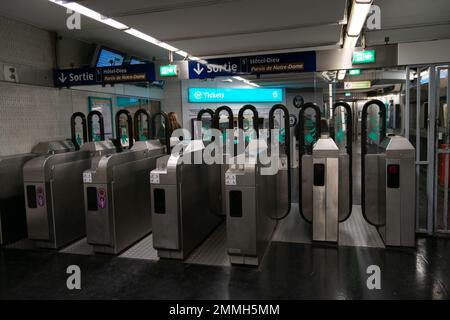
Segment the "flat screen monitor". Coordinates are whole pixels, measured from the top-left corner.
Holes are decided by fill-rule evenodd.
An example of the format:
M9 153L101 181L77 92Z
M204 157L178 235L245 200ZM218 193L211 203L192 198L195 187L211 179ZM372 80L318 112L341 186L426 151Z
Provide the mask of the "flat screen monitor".
M145 62L137 58L133 57L130 60L129 64L132 65L145 64Z
M96 67L103 67L118 66L122 66L125 59L125 55L117 51L101 47L98 53L97 63L96 61Z

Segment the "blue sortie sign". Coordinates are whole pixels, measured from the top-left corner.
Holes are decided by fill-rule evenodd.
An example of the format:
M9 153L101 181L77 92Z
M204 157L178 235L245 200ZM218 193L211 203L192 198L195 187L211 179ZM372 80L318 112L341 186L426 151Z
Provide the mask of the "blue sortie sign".
M65 87L85 85L98 85L118 83L129 82L153 82L155 79L155 75L154 64L151 63L147 64L94 68L89 68L67 69L55 70L54 75L54 82L56 87Z
M285 73L298 72L312 72L316 71L316 55L314 51L308 52L289 53L266 55L240 57L217 59L209 59L206 64L194 61L189 61L189 79L195 79L212 78L222 76L233 76L253 74Z

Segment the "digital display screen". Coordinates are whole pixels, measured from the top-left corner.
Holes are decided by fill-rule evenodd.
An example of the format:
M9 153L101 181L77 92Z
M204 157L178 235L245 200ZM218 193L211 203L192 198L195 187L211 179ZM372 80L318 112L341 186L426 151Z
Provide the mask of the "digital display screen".
M124 61L125 57L123 54L106 49L102 48L99 53L98 56L96 67L103 67L118 66L122 66Z
M146 62L143 62L143 61L136 58L131 58L129 64L132 65L136 65L143 64Z

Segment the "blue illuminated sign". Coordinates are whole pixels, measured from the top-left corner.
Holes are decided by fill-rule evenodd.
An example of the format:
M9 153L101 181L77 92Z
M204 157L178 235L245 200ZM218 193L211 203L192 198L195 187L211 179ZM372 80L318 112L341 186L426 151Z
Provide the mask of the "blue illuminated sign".
M189 61L189 79L198 79L213 78L223 76L234 76L256 74L270 74L287 73L310 72L316 71L316 54L313 50L308 52L302 52L286 53L263 55L235 57L215 59L208 59L204 62L196 61Z
M283 102L283 89L277 89L243 88L189 88L189 102L194 103L229 103L262 102Z

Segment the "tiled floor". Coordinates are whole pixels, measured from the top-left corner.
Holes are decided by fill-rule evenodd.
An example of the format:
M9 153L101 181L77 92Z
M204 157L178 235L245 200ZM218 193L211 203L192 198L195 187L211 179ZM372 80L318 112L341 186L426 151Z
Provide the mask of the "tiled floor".
M126 259L102 255L83 255L31 250L4 249L0 251L0 298L17 299L228 299L376 299L380 298L395 299L448 299L450 284L450 240L423 238L418 240L418 249L369 248L344 246L331 246L274 242L259 269L236 267L209 266L168 261L156 261L137 259ZM68 265L79 265L82 273L82 289L77 291L69 291L66 287ZM381 290L368 290L366 284L368 275L365 271L369 265L378 265L381 270Z

